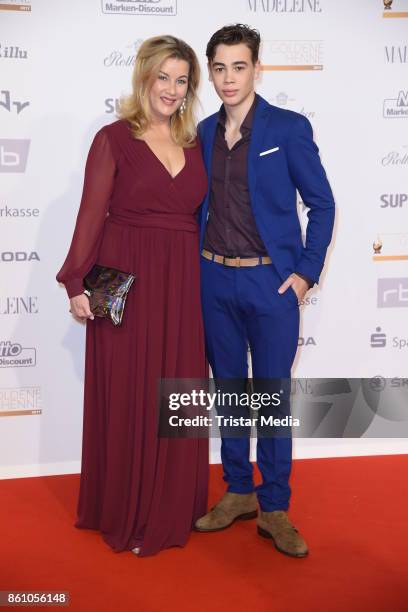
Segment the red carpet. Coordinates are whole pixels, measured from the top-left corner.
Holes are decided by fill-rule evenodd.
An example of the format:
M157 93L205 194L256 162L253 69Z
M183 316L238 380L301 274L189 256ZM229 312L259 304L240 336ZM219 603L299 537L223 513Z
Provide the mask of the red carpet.
M193 533L187 547L167 550L154 557L139 559L131 553L113 553L95 532L78 530L73 527L79 478L75 475L7 480L0 481L1 558L0 563L0 590L62 590L70 592L71 603L68 609L76 611L142 611L187 610L193 612L208 611L301 612L402 612L408 610L408 572L407 547L408 455L351 458L295 460L291 482L293 493L290 517L305 537L310 547L310 557L303 559L291 559L277 552L270 542L256 535L255 521L242 522L225 531L213 534ZM210 503L214 503L224 490L220 466L212 466Z

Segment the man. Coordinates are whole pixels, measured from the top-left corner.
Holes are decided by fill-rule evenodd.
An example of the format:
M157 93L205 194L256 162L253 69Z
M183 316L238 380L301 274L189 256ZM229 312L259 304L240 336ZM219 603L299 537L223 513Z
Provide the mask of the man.
M257 30L239 24L224 27L213 35L207 46L209 77L223 103L220 111L200 123L199 130L210 188L200 210L202 278L202 302L208 357L215 379L243 381L248 376L247 349L249 343L254 379L289 378L297 348L299 329L299 303L312 285L318 282L332 233L334 218L333 196L318 154L309 121L302 115L275 107L255 93L255 82L260 72L259 53L260 37ZM197 521L195 527L199 531L208 532L228 528L235 520L253 518L257 515L258 534L272 539L278 550L293 557L305 557L308 553L306 542L290 522L286 513L290 496L289 480L292 457L291 435L257 438L257 460L263 483L255 489L249 454L249 437L222 436L221 453L227 492L211 511ZM309 209L306 240L303 246L297 210L296 189Z

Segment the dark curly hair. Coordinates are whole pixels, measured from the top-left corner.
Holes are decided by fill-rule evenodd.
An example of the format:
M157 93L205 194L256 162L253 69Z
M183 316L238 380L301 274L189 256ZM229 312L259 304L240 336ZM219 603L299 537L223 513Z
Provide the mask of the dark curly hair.
M260 41L261 41L259 31L246 25L240 23L236 24L225 26L214 33L207 44L206 53L209 63L213 60L216 52L216 48L219 44L232 45L243 43L250 49L253 65L258 61Z

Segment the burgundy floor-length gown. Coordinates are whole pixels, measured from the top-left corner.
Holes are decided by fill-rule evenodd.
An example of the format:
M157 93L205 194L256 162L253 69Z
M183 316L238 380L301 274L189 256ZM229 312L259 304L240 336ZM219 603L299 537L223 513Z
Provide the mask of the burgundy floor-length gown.
M206 191L207 180L199 146L184 149L185 167L173 178L146 143L132 137L127 121L120 120L101 129L93 139L86 166L83 194L70 250L57 278L66 288L69 298L83 292L83 278L95 263L135 273L136 279L129 293L121 326L115 327L106 319L96 318L86 322L86 344L82 462L77 527L99 530L105 540L116 552L141 547L140 556L151 555L164 548L185 544L194 521L206 512L208 473L208 439L157 438L157 383L160 378L203 378L207 375L199 290L198 227L194 215Z

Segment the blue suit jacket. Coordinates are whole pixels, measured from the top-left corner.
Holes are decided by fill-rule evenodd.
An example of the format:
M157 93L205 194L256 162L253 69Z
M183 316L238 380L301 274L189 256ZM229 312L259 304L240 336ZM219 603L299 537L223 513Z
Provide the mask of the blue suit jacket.
M271 105L259 95L253 120L248 159L248 182L252 209L257 229L280 276L284 280L293 272L299 272L317 283L323 266L327 248L331 239L334 220L334 202L333 195L318 153L318 147L314 144L311 124L303 115ZM218 112L201 121L198 127L210 188L201 206L199 215L200 231L200 253L202 248L209 207L209 197L211 186L212 156L218 118ZM302 241L301 228L297 212L296 189L309 210L305 246ZM278 148L273 152L260 156L260 152Z

